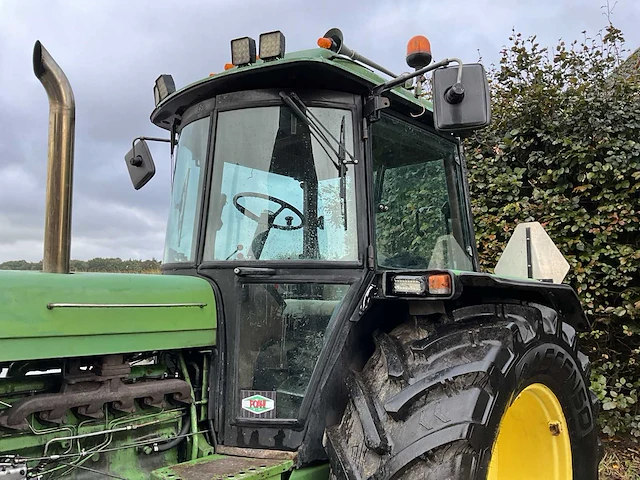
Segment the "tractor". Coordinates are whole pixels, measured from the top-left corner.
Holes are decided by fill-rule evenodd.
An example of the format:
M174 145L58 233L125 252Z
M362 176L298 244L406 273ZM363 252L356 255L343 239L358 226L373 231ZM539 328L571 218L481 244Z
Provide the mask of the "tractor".
M154 85L155 106L150 118L166 135L135 138L124 160L135 189L143 187L157 171L147 142L168 142L172 188L161 275L69 273L75 102L71 87L62 69L38 41L34 50L34 71L47 92L51 109L43 272L0 271L0 477L9 479L106 478L137 480L287 479L291 480L444 479L596 479L599 454L597 398L589 391L589 360L577 347L578 333L590 327L575 291L544 270L547 256L536 248L534 231L529 226L511 262L526 265L491 274L480 272L462 139L490 122L490 98L486 74L481 64L465 64L454 57L434 63L426 37L412 37L407 48L408 72L397 75L346 46L340 29L330 29L310 50L287 52L281 31L231 40L231 61L224 70L177 90L171 75L160 75Z

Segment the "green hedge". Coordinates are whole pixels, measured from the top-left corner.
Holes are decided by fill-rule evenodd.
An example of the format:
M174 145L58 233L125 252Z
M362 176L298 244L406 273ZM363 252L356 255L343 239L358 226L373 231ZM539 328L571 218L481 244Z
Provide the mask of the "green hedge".
M133 259L123 260L119 258L101 258L97 257L87 261L79 260L70 260L70 271L75 272L97 272L120 273L159 273L161 264L157 259L145 260L135 260ZM24 260L17 260L0 263L0 270L42 270L42 261L38 262L28 262Z
M640 88L637 71L622 64L624 38L619 30L611 24L595 38L567 44L561 40L553 52L541 47L534 37L526 39L514 32L510 39L511 44L502 51L500 63L489 70L493 118L491 126L466 140L466 144L478 244L482 266L491 271L516 224L523 221L540 221L572 266L567 281L576 289L594 326L594 331L582 335L582 347L592 360L592 388L603 402L602 425L604 433L628 432L640 437L640 411L637 404L640 375L639 341L640 337Z

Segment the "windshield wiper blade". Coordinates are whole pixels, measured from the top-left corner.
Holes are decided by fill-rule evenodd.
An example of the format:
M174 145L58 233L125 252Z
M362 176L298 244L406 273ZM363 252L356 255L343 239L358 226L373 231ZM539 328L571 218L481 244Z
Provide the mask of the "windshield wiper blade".
M178 219L179 226L178 233L178 241L177 246L181 246L182 236L182 232L184 220L185 210L187 198L187 190L188 190L191 171L191 168L188 168L186 177L183 185L183 189L181 193L179 218Z
M339 194L341 202L341 206L343 217L344 230L347 231L347 215L346 192L346 168L347 170L346 161L345 134L345 117L343 114L340 130L340 137L338 157L339 169L340 184L339 188L340 190Z

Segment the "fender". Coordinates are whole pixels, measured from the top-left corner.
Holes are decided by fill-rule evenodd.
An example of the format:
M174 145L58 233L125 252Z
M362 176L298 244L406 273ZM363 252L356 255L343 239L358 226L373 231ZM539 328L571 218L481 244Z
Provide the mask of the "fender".
M591 324L584 311L575 290L569 285L522 279L512 279L483 273L471 272L455 272L461 291L458 298L458 302L468 305L488 303L492 301L522 301L543 304L555 310L562 319L578 331L587 331L591 329Z

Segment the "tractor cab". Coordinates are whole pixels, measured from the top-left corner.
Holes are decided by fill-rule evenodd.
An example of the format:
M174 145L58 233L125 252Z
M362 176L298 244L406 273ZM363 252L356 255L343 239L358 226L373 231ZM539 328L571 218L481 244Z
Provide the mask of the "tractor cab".
M344 341L344 324L359 320L375 293L376 279L385 272L475 270L477 265L463 159L458 139L448 129L458 133L484 125L488 120L487 82L479 65L464 65L454 59L432 64L429 49L408 52L415 72L397 76L345 47L340 31L334 28L318 41L321 48L287 54L280 31L261 35L259 59L254 41L247 37L232 41L232 62L226 70L176 91L170 75L159 76L154 89L157 104L151 121L168 132L172 151L172 189L162 273L200 276L209 280L216 295L219 331L217 364L209 408L220 442L226 446L295 450L309 438L317 449L324 420L318 422L318 405L332 401L333 389L319 387L338 360L331 347ZM136 189L148 181L155 168L144 139L139 139L125 158ZM423 97L424 73L432 69L447 78L434 77L434 94L442 95L440 132L435 129L431 103ZM466 100L445 99L453 86L465 81ZM376 74L371 68L384 71L391 80ZM451 61L460 65L444 69Z

